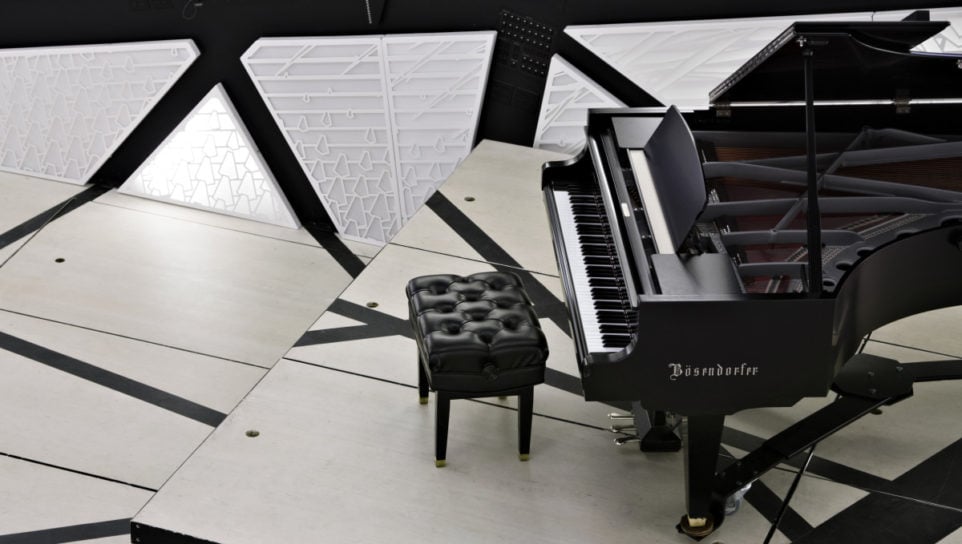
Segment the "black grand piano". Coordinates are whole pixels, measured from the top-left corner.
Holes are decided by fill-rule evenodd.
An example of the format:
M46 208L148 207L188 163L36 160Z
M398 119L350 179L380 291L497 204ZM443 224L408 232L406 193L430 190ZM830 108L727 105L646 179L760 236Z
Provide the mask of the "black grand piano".
M665 413L683 417L687 508L678 528L696 539L708 535L724 520L724 500L768 470L867 413L911 396L914 381L962 378L962 361L905 364L859 352L865 336L886 323L931 309L962 304L962 121L962 57L910 52L913 47L945 28L948 23L921 21L877 23L795 23L711 93L711 109L683 113L675 108L594 110L589 114L586 149L572 160L544 165L543 187L586 400L634 402L652 416L651 449L670 449L673 436L663 428ZM722 470L715 470L725 416L747 408L792 405L804 397L823 397L832 390L839 394L834 402L767 441L762 447Z

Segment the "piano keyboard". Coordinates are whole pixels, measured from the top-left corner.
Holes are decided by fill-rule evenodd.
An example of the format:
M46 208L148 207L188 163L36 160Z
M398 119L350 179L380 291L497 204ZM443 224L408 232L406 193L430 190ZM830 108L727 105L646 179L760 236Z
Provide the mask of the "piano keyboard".
M615 246L601 196L588 186L571 185L553 190L558 216L559 224L568 258L570 278L575 294L577 310L581 323L587 350L592 353L620 351L630 343L633 329L636 319L636 311L631 307L622 269L615 251Z

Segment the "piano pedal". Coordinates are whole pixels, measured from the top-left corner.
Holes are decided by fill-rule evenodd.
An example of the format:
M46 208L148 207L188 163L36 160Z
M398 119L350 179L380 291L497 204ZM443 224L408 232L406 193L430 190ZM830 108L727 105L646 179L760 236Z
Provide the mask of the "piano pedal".
M610 432L618 434L631 434L635 432L636 427L633 425L612 425L609 429Z
M609 413L608 416L609 420L614 421L629 420L634 421L634 414Z
M630 436L625 436L614 439L614 443L618 446L622 446L629 443L639 442L642 440L637 436L632 435Z

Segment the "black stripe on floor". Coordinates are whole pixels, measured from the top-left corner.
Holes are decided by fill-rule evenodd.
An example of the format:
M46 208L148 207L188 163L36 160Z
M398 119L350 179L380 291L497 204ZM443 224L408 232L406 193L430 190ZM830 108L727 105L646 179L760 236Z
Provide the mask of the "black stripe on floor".
M0 535L0 544L18 544L65 543L120 536L130 533L130 518L46 529L5 535Z
M83 191L24 222L0 235L0 250L5 247L40 229L51 221L63 216L106 193L111 188L104 186L92 185Z
M851 542L935 544L962 526L962 441L961 439L892 481L884 493L872 493L817 527L803 538L797 540L795 544L808 544L826 542Z
M300 347L352 340L375 338L398 335L413 339L413 332L408 321L341 299L337 299L328 307L327 311L364 323L364 325L307 331L292 347Z
M839 483L866 490L882 490L891 483L889 480L839 463L815 456L809 466L807 472ZM729 427L725 427L722 440L724 444L749 452L755 450L764 443L764 439ZM785 461L785 463L798 469L803 461L801 456Z
M403 336L414 340L414 334L408 321L341 299L337 299L329 306L328 311L364 323L360 325L308 331L292 347L301 347L354 340L380 338L390 336ZM546 367L544 384L582 397L583 391L580 378ZM630 409L629 404L614 402L606 404L619 409Z
M353 253L335 233L315 225L304 225L304 227L315 239L335 260L352 278L357 278L366 266L358 256Z
M0 349L2 349L104 387L210 426L215 427L226 418L225 414L183 398L82 361L10 335L0 331Z
M131 537L131 541L136 543L153 544L216 544L216 543L176 532L139 523L132 523L130 527Z
M754 508L772 524L775 520L783 501L783 497L778 496L766 485L760 481L756 481L745 495L744 500ZM778 528L791 542L807 534L812 530L812 525L789 506L786 510ZM737 524L737 519L733 520Z
M529 297L532 301L539 316L550 319L563 331L570 335L567 311L563 302L551 292L528 271L523 269L519 263L514 259L495 241L438 190L427 202L428 207L487 261L500 271L516 273L521 278Z
M545 384L575 395L582 396L584 395L580 377L573 376L550 368L545 368Z
M365 323L360 325L308 331L295 343L294 347L300 347L352 340L377 338L389 336L403 336L414 340L414 334L408 321L341 299L337 299L329 306L328 311ZM583 395L580 378L546 367L545 384L579 396Z
M8 453L0 452L1 456L29 463L75 474L100 480L123 485L151 492L156 493L157 489L152 488L112 478L54 464Z
M293 347L300 347L332 343L377 338L396 335L393 331L387 331L381 330L369 325L358 325L356 326L342 327L308 331L295 343Z

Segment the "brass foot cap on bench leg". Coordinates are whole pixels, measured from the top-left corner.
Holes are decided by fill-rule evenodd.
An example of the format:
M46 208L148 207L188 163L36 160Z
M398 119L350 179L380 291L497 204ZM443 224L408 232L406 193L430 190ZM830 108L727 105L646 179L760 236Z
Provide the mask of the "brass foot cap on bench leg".
M526 462L529 460L530 456L530 454L519 454L519 460L522 462Z
M422 405L428 404L429 400L429 398L427 397L419 397L419 403Z
M437 468L441 468L446 466L446 460L442 459L434 461Z

